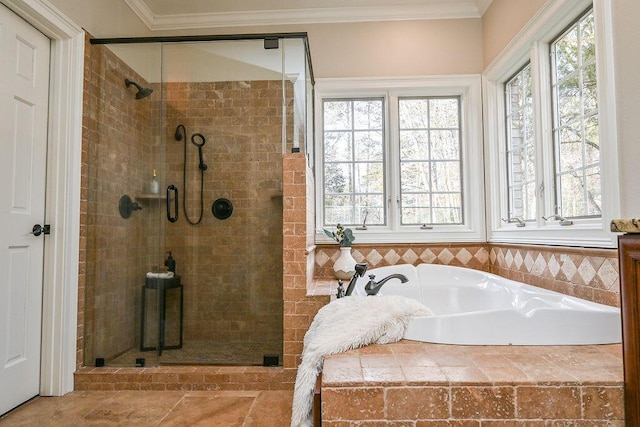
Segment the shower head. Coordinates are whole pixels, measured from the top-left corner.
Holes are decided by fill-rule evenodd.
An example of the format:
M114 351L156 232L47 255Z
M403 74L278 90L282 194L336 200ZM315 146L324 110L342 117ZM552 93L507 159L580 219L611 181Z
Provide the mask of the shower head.
M125 79L125 84L127 88L131 86L131 85L135 86L138 90L139 91L135 94L136 99L141 99L146 97L150 95L153 91L153 89L149 88L144 88L135 82L128 79Z

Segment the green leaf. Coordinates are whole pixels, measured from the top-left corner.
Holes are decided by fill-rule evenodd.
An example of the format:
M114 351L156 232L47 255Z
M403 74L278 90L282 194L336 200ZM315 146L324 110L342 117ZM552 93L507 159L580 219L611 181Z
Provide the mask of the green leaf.
M325 229L323 229L324 232L328 237L333 239L334 240L339 241L335 233L333 232L331 232Z

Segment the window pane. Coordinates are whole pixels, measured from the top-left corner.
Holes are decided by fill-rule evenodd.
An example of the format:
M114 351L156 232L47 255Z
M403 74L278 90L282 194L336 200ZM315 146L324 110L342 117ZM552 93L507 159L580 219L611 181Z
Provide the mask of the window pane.
M570 174L565 174L560 176L560 185L562 188L562 215L566 217L574 217L581 216L585 210L584 197L581 196L584 194L585 184L584 178L582 174L575 171Z
M581 97L579 82L579 78L575 77L558 84L558 99L562 101L558 103L559 118L560 120L560 125L564 125L579 118L582 112Z
M425 129L429 128L429 121L428 116L429 106L428 99L404 99L399 102L399 109L400 129Z
M340 130L351 129L352 119L352 111L350 107L350 102L346 101L324 101L324 130Z
M357 195L355 198L356 203L355 204L358 208L355 213L355 222L361 225L365 223L368 225L384 225L384 200L383 195ZM365 215L366 217L366 223L365 220Z
M399 98L400 131L401 213L401 221L402 225L417 224L460 224L462 209L461 203L460 122L459 112L460 108L460 99L456 97L445 98L441 97L426 97L422 98ZM436 211L432 205L435 195L444 200L442 208ZM438 193L449 192L456 194L444 195Z
M586 118L584 134L585 140L585 164L587 165L598 164L600 160L600 151L598 117L597 115Z
M383 138L382 131L358 131L354 133L354 150L355 148L354 157L355 161L377 161L382 162L383 158L383 147L382 142Z
M337 132L325 132L324 140L325 146L324 145L325 161L342 161L352 159L352 143L351 139L352 135L350 132Z
M594 215L601 216L601 190L600 173L599 168L590 168L586 170L587 184L587 197L588 203L587 210L587 215Z
M504 216L511 219L518 218L525 220L535 220L536 199L535 195L536 177L536 151L533 134L533 107L531 81L531 67L528 65L505 84L505 91L507 122L507 149L506 153L507 169L508 201L508 211Z
M458 100L454 98L442 98L444 99L435 98L429 100L430 124L429 122L431 128L447 128L458 129L459 125Z
M331 196L325 196L324 214L325 220L325 224L334 225L338 223L345 223L348 219L350 224L353 220L353 202L351 196L339 195L335 195Z
M597 95L596 66L595 67L595 62L585 66L583 76L583 83L582 90L584 107L584 112L585 114L598 109Z
M419 224L432 224L430 204L431 206L430 196L423 194L405 194L403 197L403 201L401 215L403 221L402 225Z
M324 225L334 225L338 223L345 225L353 225L362 224L366 214L368 224L385 224L384 199L384 170L383 102L381 98L361 99L323 100L324 150Z
M459 162L432 162L432 191L460 191L460 186L461 182L460 175L460 166Z
M383 172L381 163L355 163L355 193L383 193Z
M460 208L432 208L433 219L433 223L450 223L454 224L457 223L461 223L461 212Z
M585 63L595 60L595 28L594 17L593 13L589 13L580 23L581 35L581 39L582 61Z
M555 47L555 57L557 73L559 79L563 79L573 72L579 67L578 62L578 32L575 26L566 33L566 34L557 41Z
M400 152L401 160L427 160L430 158L429 151L429 132L420 130L416 131L407 130L400 133Z
M382 103L378 100L357 100L353 102L354 112L354 129L382 129Z
M433 160L460 160L459 132L456 130L435 130L430 132L431 136L431 155Z
M330 194L349 193L353 191L353 182L350 164L342 163L327 163L325 166L325 193Z
M564 127L559 130L559 136L558 141L560 149L559 162L559 170L564 171L582 168L583 162L582 151L583 147L582 140L581 127L579 123L575 124L571 126Z
M410 192L429 192L430 186L430 164L427 162L402 162L401 173L401 193Z
M554 135L557 190L556 198L558 206L558 213L567 218L574 217L597 216L601 215L600 148L598 132L598 110L593 11L590 10L557 39L551 45L555 60L552 66L552 79L554 99Z

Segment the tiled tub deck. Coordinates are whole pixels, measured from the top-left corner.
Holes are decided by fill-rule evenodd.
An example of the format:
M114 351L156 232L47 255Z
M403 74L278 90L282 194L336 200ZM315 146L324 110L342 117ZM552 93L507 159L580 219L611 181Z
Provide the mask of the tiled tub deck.
M524 425L528 427L551 426L624 426L622 354L620 345L581 346L459 346L421 343L404 340L394 344L370 346L325 358L322 380L322 427L373 426L453 426L476 427Z

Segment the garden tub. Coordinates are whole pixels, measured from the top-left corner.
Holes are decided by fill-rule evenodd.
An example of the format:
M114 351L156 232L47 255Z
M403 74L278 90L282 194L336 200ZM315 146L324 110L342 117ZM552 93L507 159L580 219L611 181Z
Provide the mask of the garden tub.
M377 295L400 295L416 299L432 310L433 315L411 319L404 336L405 339L435 343L467 345L584 345L621 343L621 327L620 312L618 308L592 302L560 293L532 286L481 271L460 267L430 264L390 266L372 269L357 281L353 295L366 295L364 287L373 273L377 282L391 274L399 273L407 276L408 282L402 283L397 279L390 279L380 290Z

